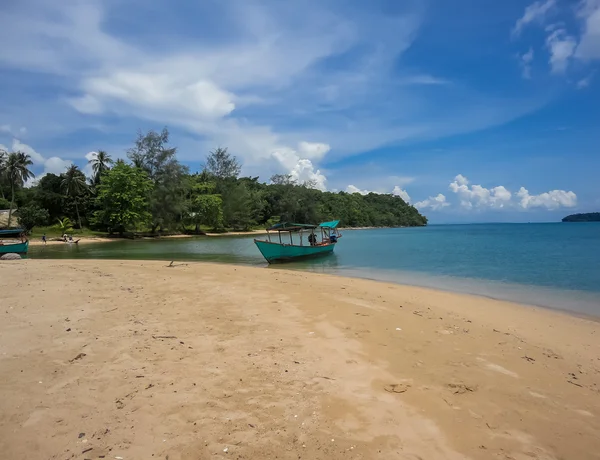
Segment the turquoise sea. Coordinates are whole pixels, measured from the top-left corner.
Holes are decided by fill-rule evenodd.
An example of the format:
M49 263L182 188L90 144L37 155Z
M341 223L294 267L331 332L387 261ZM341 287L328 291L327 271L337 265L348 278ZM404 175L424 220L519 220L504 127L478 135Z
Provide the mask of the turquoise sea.
M421 228L346 230L333 255L319 259L279 265L275 267L367 278L473 294L566 310L600 317L600 223L538 223L532 224L495 224L433 225ZM30 248L29 258L153 259L158 260L192 260L250 265L269 268L253 243L253 237L235 237L223 236L157 240L121 241L103 244L39 246Z

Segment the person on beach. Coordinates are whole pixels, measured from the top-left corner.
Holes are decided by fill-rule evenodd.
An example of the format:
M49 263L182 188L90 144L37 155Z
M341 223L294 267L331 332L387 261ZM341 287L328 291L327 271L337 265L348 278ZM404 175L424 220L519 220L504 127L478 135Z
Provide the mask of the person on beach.
M42 240L45 245L47 243L46 238L45 232L42 236Z

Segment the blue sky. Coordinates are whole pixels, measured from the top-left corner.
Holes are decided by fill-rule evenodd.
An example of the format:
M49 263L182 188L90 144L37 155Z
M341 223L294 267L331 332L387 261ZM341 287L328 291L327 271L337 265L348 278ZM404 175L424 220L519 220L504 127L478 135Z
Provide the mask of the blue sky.
M83 167L98 148L121 158L139 130L168 128L181 160L197 170L210 149L224 145L243 162L243 173L267 179L274 173L290 173L299 180L313 180L320 189L399 194L408 199L434 222L521 221L552 221L572 212L600 211L600 193L597 184L600 107L600 0L541 0L536 2L479 0L430 1L358 0L183 0L175 3L114 0L23 0L0 6L0 143L9 150L21 149L32 155L36 175L61 172L71 161Z

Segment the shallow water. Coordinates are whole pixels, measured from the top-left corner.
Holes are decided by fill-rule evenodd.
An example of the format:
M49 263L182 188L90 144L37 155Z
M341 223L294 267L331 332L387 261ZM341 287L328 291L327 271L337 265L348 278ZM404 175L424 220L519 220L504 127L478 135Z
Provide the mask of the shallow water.
M497 224L435 225L422 228L351 230L345 231L332 256L282 265L276 267L360 277L469 293L600 316L600 223L554 223L550 224ZM239 264L268 267L253 243L253 237L200 237L194 238L132 241L79 245L30 246L29 258L151 259L156 260L190 260Z

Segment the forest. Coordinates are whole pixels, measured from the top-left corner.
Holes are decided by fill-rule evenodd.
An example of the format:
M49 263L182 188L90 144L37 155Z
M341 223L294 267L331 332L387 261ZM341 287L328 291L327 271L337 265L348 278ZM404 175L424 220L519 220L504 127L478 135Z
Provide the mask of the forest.
M269 226L278 222L316 223L339 218L342 227L390 227L427 225L427 218L399 197L388 194L371 194L322 192L309 183L298 183L289 175L273 175L268 184L259 181L259 177L240 177L241 163L224 148L218 148L209 153L201 171L190 172L188 167L177 160L176 147L170 146L168 128L159 131L139 132L134 144L127 152L127 160L115 159L101 149L90 162L93 173L89 179L78 166L71 164L61 175L47 173L31 186L25 185L33 179L31 158L23 152L0 152L0 209L9 210L7 220L1 226L13 227L19 225L29 232L35 227L50 228L60 231L76 228L121 235L139 233L153 234L240 231Z
M567 216L562 219L562 222L600 222L600 212L593 213L584 213L574 214Z

